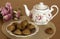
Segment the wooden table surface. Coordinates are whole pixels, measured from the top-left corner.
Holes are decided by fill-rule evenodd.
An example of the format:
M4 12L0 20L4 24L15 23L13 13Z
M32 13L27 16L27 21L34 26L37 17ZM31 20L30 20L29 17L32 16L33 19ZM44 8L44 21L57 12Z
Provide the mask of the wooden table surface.
M13 9L17 9L17 8L20 8L21 9L21 12L23 15L25 15L25 11L23 6L23 4L27 4L27 5L29 9L32 9L33 5L34 5L40 2L43 2L49 6L50 8L53 4L56 4L59 8L60 9L60 0L0 0L0 7L5 5L6 2L11 2ZM60 39L60 13L52 21L55 25L57 29L55 36L50 39ZM7 39L6 36L1 32L1 27L2 27L2 25L3 24L2 21L0 21L0 39ZM56 10L53 13L55 13L56 12ZM60 11L59 12L60 12Z

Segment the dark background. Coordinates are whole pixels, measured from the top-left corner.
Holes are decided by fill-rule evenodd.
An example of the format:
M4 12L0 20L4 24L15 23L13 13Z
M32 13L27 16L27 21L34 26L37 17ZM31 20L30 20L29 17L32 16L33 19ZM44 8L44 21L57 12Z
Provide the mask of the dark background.
M21 9L21 13L25 15L25 13L24 9L23 4L27 4L28 8L31 10L34 5L40 2L44 2L44 4L46 4L50 7L54 4L56 4L59 8L60 9L60 0L0 0L0 7L5 5L6 2L11 2L13 9L21 8L19 9ZM58 14L52 21L56 26L57 29L56 34L50 39L60 39L60 10L59 13ZM0 39L7 39L7 38L4 34L0 32ZM0 20L0 27L1 29L2 22ZM57 11L55 10L53 13L55 13Z

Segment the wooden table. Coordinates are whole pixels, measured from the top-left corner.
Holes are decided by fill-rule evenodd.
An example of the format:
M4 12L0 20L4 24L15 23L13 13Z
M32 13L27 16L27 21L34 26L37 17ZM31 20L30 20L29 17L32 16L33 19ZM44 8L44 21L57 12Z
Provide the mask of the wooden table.
M13 8L15 9L20 8L21 9L21 13L25 15L25 11L23 5L23 4L27 4L28 8L31 10L34 5L40 2L44 2L46 4L50 7L51 5L56 4L59 8L60 9L60 0L0 0L0 7L5 5L6 2L11 2ZM52 21L55 25L57 29L56 34L54 35L55 36L50 39L60 39L60 10L59 12L59 13ZM2 26L1 25L3 24L0 20L0 39L7 39L5 35L2 33L1 32L1 28ZM52 13L55 13L56 9L55 11Z
M3 22L0 20L0 39L8 39L8 37L2 33L1 29L2 27Z

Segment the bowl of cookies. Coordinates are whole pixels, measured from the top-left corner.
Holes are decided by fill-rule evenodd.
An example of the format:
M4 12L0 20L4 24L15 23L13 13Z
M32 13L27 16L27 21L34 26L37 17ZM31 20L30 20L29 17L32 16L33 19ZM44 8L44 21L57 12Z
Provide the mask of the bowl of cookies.
M32 22L25 20L21 21L16 21L12 22L6 27L6 31L11 35L17 37L26 37L35 35L39 30L39 27Z

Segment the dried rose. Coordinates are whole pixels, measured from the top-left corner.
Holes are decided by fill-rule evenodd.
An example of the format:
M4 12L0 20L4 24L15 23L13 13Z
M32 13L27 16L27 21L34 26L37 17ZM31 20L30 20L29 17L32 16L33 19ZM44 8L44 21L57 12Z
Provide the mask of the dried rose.
M19 9L18 11L14 11L15 15L14 13L15 18L18 18L19 20L21 11Z
M19 19L20 18L20 14L21 13L20 10L14 11L14 13L13 13L13 10L11 4L9 2L6 3L5 7L1 7L0 10L1 13L0 14L3 16L3 19L4 21L9 21L10 19L15 18ZM13 15L14 14L14 15Z
M20 10L18 10L16 14L16 17L19 18L20 16Z
M10 21L8 20L12 19L13 15L12 17L13 12L11 4L8 2L7 2L5 6L6 7L1 7L0 10L3 17L4 22L5 21Z

